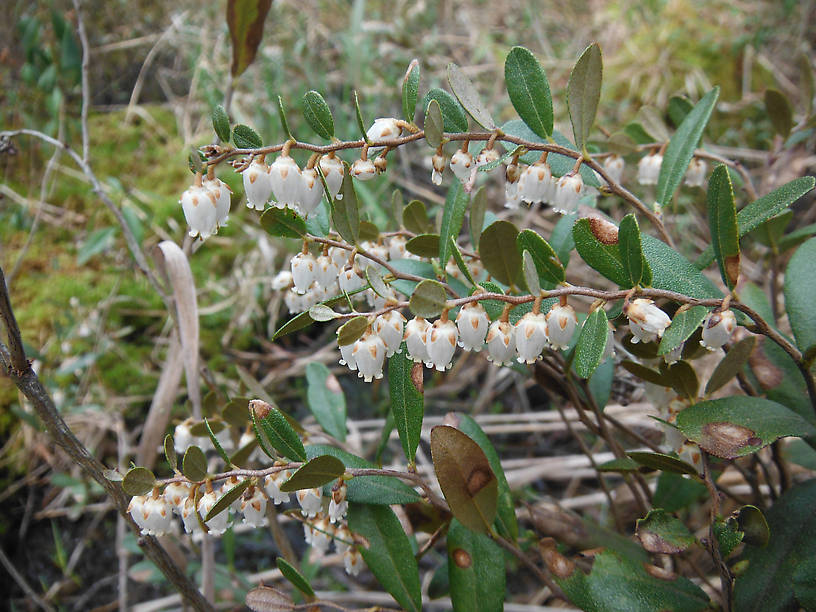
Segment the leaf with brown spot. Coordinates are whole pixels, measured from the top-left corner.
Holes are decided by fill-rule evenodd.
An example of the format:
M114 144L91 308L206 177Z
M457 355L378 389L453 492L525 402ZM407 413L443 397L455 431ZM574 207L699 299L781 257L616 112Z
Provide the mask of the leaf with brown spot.
M491 612L495 610L501 610L506 593L506 575L504 554L500 546L485 534L475 533L461 524L458 520L452 519L447 535L447 542L450 594L454 611L481 612Z
M735 198L730 176L725 165L719 165L714 171L709 179L707 197L709 226L716 259L718 263L723 281L731 289L735 288L739 275L740 247Z
M488 533L497 512L498 483L485 454L476 442L459 430L444 424L431 429L431 451L435 472L443 493L454 515L462 524L478 533Z
M636 529L636 534L644 548L650 553L675 554L684 551L696 542L695 537L682 522L662 509L656 508L649 511L646 517L637 520Z
M388 375L391 404L391 410L404 452L409 463L414 463L416 451L419 444L424 410L424 403L422 369L422 364L414 364L409 357L406 345L403 342L400 352L394 354L388 361Z
M816 428L802 417L780 404L766 399L754 397L734 396L701 402L678 412L676 425L686 437L711 454L722 458L731 459L750 454L782 437L789 436L805 436L816 435Z
M245 598L245 605L253 612L287 612L294 609L294 603L289 595L275 588L263 585L249 591Z
M263 35L264 21L271 7L272 0L228 0L227 7L227 22L230 34L233 53L231 68L231 74L233 78L240 76L254 60Z

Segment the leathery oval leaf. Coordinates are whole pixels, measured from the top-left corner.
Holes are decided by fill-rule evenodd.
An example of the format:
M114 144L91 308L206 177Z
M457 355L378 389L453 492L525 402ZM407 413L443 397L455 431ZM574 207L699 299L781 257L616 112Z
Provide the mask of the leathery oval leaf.
M455 517L465 526L478 533L488 533L496 515L497 508L498 482L485 454L476 442L456 428L445 425L438 425L431 430L431 450L434 469L442 491Z
M454 63L449 63L447 67L447 73L448 81L452 91L460 103L476 122L486 129L491 130L495 129L496 125L492 117L489 112L485 107L471 80L467 77L460 67Z
M491 224L482 232L479 243L479 253L486 270L500 282L506 285L518 284L521 279L522 262L521 255L516 248L510 246L515 244L519 232L515 225L506 220L498 220Z
M282 575L299 590L305 595L313 597L315 594L313 589L308 580L291 564L284 558L279 556L276 560L276 564Z
M446 303L446 294L443 285L437 281L428 279L420 282L416 287L409 301L409 307L414 315L426 318L435 317L441 313Z
M683 522L660 508L654 508L643 518L637 520L636 529L636 534L644 548L651 553L666 554L676 554L684 551L695 543L696 539Z
M451 601L454 612L489 612L502 609L505 596L506 582L505 559L501 547L485 534L473 532L454 518L451 522L447 535L447 544L450 590Z
M315 132L324 139L331 139L334 135L335 126L333 118L330 108L320 93L314 90L311 90L303 96L303 109L304 117Z
M207 474L207 464L204 452L197 446L193 445L187 449L183 457L181 470L184 476L192 481L197 482L203 481Z
M356 316L345 323L337 330L338 342L338 346L345 346L351 344L361 337L368 327L369 323L367 317L363 316Z
M530 129L541 138L547 138L552 134L553 126L553 107L549 84L546 76L541 66L533 54L527 48L516 46L509 52L505 61L505 79L508 92L512 104L519 116Z
M588 139L595 117L600 98L602 77L602 56L600 47L597 43L593 43L585 49L576 63L570 75L567 88L567 103L576 145L580 150L584 148Z
M284 492L289 492L303 489L320 487L342 475L345 470L345 467L342 461L335 457L330 455L322 455L312 459L302 466L287 480L280 486L280 490Z
M156 481L154 474L148 469L144 467L134 467L127 472L122 481L123 490L130 496L145 495L151 491Z
M248 479L242 481L225 492L219 498L203 519L205 523L229 508L231 504L240 498L240 497L250 484L250 480Z

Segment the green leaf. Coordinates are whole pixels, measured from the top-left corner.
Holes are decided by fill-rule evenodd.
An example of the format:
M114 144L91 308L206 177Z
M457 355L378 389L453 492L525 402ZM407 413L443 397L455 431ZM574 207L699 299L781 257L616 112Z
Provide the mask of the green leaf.
M409 301L409 308L414 315L425 318L430 318L438 316L442 311L445 306L446 300L446 293L443 285L437 281L433 280L422 280L416 287Z
M693 103L687 98L683 96L673 96L669 99L667 111L669 118L675 127L679 127L683 120L693 108Z
M299 238L304 236L306 232L306 223L295 211L289 208L282 209L275 207L271 207L262 213L260 221L263 228L272 236L291 238Z
M229 456L223 448L218 440L208 419L204 416L204 423L206 430L206 432L217 452L224 461L227 466L231 465ZM221 430L221 426L217 429ZM219 424L223 426L223 423Z
M697 398L699 387L699 380L695 370L687 361L678 361L668 367L664 374L664 378L669 384L678 394L685 395L689 400L693 400Z
M673 456L660 453L655 453L639 451L633 451L626 453L629 457L640 465L655 470L677 474L685 474L697 476L698 472L694 466Z
M348 518L349 528L355 533L365 538L368 545L360 547L360 551L368 567L380 583L404 609L410 612L420 612L422 605L418 567L408 538L403 530L399 520L389 507L380 505L367 505L352 503L349 507Z
M348 166L344 161L344 176L340 191L342 199L335 198L331 203L331 214L332 224L340 236L347 242L356 245L359 239L360 219L358 199Z
M456 428L445 425L432 427L430 444L434 469L442 491L454 516L465 526L478 533L487 533L495 519L497 508L498 483L485 454L475 441Z
M744 532L744 542L757 546L764 546L768 543L770 536L767 520L760 509L752 505L746 505L739 509L737 518L740 530Z
M314 597L315 595L314 591L309 582L299 571L284 558L280 556L276 558L276 564L282 575L294 586L305 595L309 597Z
M144 495L151 492L155 484L156 479L152 471L144 467L134 467L128 471L122 480L122 487L126 494L131 496Z
M175 472L178 467L178 458L175 449L174 440L172 434L167 434L164 439L163 444L163 448L166 459L171 469Z
M753 453L781 437L816 435L816 428L801 417L784 406L766 399L755 397L734 396L713 400L704 401L678 412L676 424L686 437L711 454L722 458L731 459Z
M474 532L464 526L458 520L452 519L447 535L447 546L451 603L455 612L490 612L503 609L503 605L506 594L506 576L503 549L486 535Z
M425 115L424 125L425 139L428 145L433 148L438 148L443 143L444 125L441 110L438 101L434 99L429 102Z
M816 556L816 540L810 534L816 533L816 479L811 479L790 489L771 506L766 516L771 536L766 547L747 544L742 557L748 561L748 568L736 579L734 595L735 609L748 612L771 612L793 610L803 607L808 610L808 602L796 599L807 594L807 585L816 585L816 574L813 561Z
M487 205L487 195L484 186L480 186L474 195L472 199L469 216L469 222L471 237L474 247L478 249L481 236L484 226L484 222Z
M715 521L712 527L719 547L721 556L725 558L729 556L743 540L744 533L739 530L737 522L732 517L724 520L719 519Z
M105 251L114 245L117 231L117 227L107 227L96 230L89 234L82 246L77 253L77 265L82 266L86 263L93 257Z
M223 105L215 105L212 110L211 116L213 128L218 138L224 143L228 143L230 139L231 131L229 119Z
M470 79L466 76L459 66L454 63L449 63L447 67L447 74L448 82L452 91L462 106L478 124L488 130L494 130L496 126L494 121L488 110L485 107L479 95Z
M704 484L695 480L689 479L679 474L668 472L661 472L657 480L657 486L652 503L670 512L674 512L686 508L708 497L708 492Z
M708 207L708 218L714 253L718 263L723 281L731 290L736 285L739 275L740 254L735 199L728 169L723 165L718 165L709 180L707 197Z
M440 230L439 251L440 264L445 267L451 255L449 238L456 239L459 235L463 222L465 211L469 202L469 195L465 192L461 182L457 180L452 183L448 191L444 207Z
M321 94L314 90L310 90L303 96L303 111L306 121L319 137L329 140L335 135L335 128L332 113L328 105Z
M310 410L324 431L342 442L346 437L346 401L342 390L336 378L324 364L317 362L313 362L306 365L307 397L307 403Z
M709 608L709 598L702 589L686 578L666 572L608 549L595 556L591 573L586 577L577 568L567 577L555 576L555 580L574 604L587 612L652 612L656 610L670 610L674 612L694 612Z
M232 137L233 142L237 148L244 149L253 149L262 147L263 143L261 137L250 127L240 123L233 128Z
M813 267L816 260L816 238L812 238L799 247L790 260L786 270L784 283L785 306L788 317L797 345L803 353L807 352L816 342L816 286Z
M686 310L678 311L673 318L671 324L666 330L660 342L658 350L658 355L664 355L670 352L688 339L700 325L707 313L707 308L703 306L695 306Z
M500 220L493 223L483 231L479 242L479 254L486 270L500 282L506 285L518 284L521 276L521 256L518 250L507 246L515 244L519 232L515 225L506 220Z
M189 480L196 482L203 481L207 475L207 464L204 452L197 446L192 445L187 449L183 457L181 470L183 475Z
M355 89L353 92L353 99L355 110L355 112L358 129L364 141L367 143L369 142L366 129L366 124L363 118L359 102L358 94ZM345 174L348 174L347 170Z
M345 471L345 466L342 461L331 455L323 455L310 459L307 463L301 467L285 482L280 486L280 490L284 492L290 492L303 489L320 487L340 477Z
M231 40L232 50L231 76L235 78L241 75L254 60L263 35L264 22L273 0L229 0L227 4L227 22Z
M623 287L629 287L629 276L624 268L618 241L618 230L613 224L596 217L578 219L573 227L573 238L576 249L584 261L591 267L610 280Z
M576 63L570 75L567 87L567 101L570 118L577 148L584 150L595 118L600 97L603 70L601 48L596 42L586 48Z
M767 89L764 98L765 109L767 113L775 132L780 135L784 140L788 137L794 124L791 105L786 96L779 91L774 89Z
M648 552L660 554L674 554L682 552L697 542L694 536L682 522L662 509L654 508L648 512L647 516L636 521L636 534L642 545Z
M810 56L804 51L799 54L798 62L800 79L799 80L801 91L801 98L804 110L806 116L810 116L813 111L813 99L816 92L816 85L814 82L814 73L811 64Z
M816 177L806 176L791 181L749 204L739 211L737 218L740 238L752 231L769 219L779 214L816 186ZM708 266L714 258L713 246L710 246L700 255L696 263L697 267L702 269Z
M302 441L295 430L280 410L273 406L269 405L269 412L258 421L261 430L273 448L282 455L294 461L306 461L306 455Z
M609 333L608 320L604 308L597 308L586 317L576 345L574 363L576 371L581 378L589 378L600 364L605 351Z
M432 88L424 97L422 106L426 111L431 100L436 100L440 107L443 119L444 132L466 132L468 129L468 120L464 110L454 96L444 90L437 88Z
M227 510L237 500L238 500L250 484L250 480L248 479L240 482L221 495L203 519L205 523L209 521L222 512Z
M402 446L409 463L414 464L416 451L419 444L424 411L423 378L422 364L414 364L408 356L407 348L403 342L401 351L393 355L388 362L388 374L391 409Z
M365 277L371 289L379 296L387 299L389 292L388 288L379 271L374 265L368 265L365 270Z
M420 68L418 60L414 59L410 63L403 80L402 89L402 99L403 117L408 123L413 123L418 95L418 91L420 79Z
M415 234L426 234L432 232L433 226L428 216L425 204L419 200L413 200L402 210L402 223L405 228Z
M450 251L454 258L455 263L464 276L472 286L476 284L474 279L462 256L462 255L453 237L449 239Z
M498 481L497 512L495 523L497 530L501 535L514 541L518 538L518 526L515 513L515 507L508 483L501 464L500 459L489 439L479 425L471 416L461 413L455 413L458 420L457 427L479 445L486 457Z
M702 98L686 116L669 142L663 157L663 161L659 172L656 194L657 203L665 207L669 204L676 190L680 185L716 103L720 89L716 86Z
M657 385L665 387L671 386L664 375L657 371L630 360L625 360L621 362L621 366L629 372L644 381Z
M514 107L519 116L532 131L542 138L549 138L553 130L553 108L549 84L546 76L540 64L531 52L524 47L516 46L511 49L505 61L505 80L509 96Z
M645 258L650 267L652 274L651 286L655 288L678 292L688 296L702 299L722 297L722 294L712 282L706 277L690 262L676 251L661 241L647 234L641 234L642 246Z
M629 279L629 286L637 286L645 276L650 278L650 273L645 271L644 267L648 268L648 263L646 263L642 252L641 237L639 226L636 217L630 213L621 220L618 233L619 251L624 269Z
M347 499L351 502L355 502L363 504L381 504L385 505L414 503L421 500L420 495L396 477L379 476L357 476L347 481ZM310 445L306 447L307 457L312 458L323 455L330 455L339 459L349 469L374 469L381 467L362 458L334 447L326 445ZM324 494L330 494L331 484L324 486Z
M356 316L345 323L337 330L338 342L338 346L346 346L354 342L361 337L370 324L366 316Z
M528 291L532 295L540 295L541 289L538 273L532 256L529 251L525 249L522 253L522 265L524 281Z
M516 239L516 249L520 254L526 249L531 255L540 279L547 283L558 284L564 282L565 278L564 268L555 251L538 233L530 229L520 231Z
M756 336L748 336L733 345L725 356L718 364L712 373L705 388L706 395L710 395L725 385L740 372L748 361L756 344Z
M287 112L284 106L282 98L279 94L277 97L277 107L279 118L283 132L287 136L288 140L295 140L288 123Z

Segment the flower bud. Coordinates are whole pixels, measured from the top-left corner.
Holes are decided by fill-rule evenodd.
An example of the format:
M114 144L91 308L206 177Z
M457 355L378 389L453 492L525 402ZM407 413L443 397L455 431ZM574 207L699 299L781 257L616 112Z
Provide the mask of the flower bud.
M189 237L199 237L203 240L207 239L217 230L217 216L216 199L214 193L202 186L193 185L183 192L180 200L185 218L189 228Z
M583 179L579 173L567 174L563 176L557 181L553 201L553 210L562 214L570 214L576 211L584 188Z
M355 341L352 355L358 370L358 376L364 379L365 382L370 382L374 379L381 379L383 376L383 366L385 357L386 349L382 339L377 335L368 329L359 340Z
M271 196L272 192L272 184L268 166L258 158L255 158L246 169L242 173L243 186L247 197L247 207L262 211L265 207Z
M730 338L736 328L736 318L731 310L726 310L721 312L712 312L708 314L702 324L702 337L700 344L708 350L713 351L723 346Z
M387 160L385 156L378 156L378 157L374 159L373 163L376 170L378 174L384 173L387 168Z
M547 345L547 321L545 315L541 313L528 312L516 323L514 333L518 362L530 364L535 363L541 356L541 354Z
M468 351L480 352L485 342L485 338L488 330L489 322L488 315L479 302L470 302L462 307L456 317L456 322L459 334L459 346Z
M521 171L516 163L512 163L507 166L505 173L505 202L504 207L510 209L517 209L521 203L520 181Z
M272 280L271 284L271 288L275 290L280 290L288 288L292 285L293 279L292 274L290 270L281 270Z
M662 337L665 330L671 323L669 316L654 304L651 299L639 298L624 306L624 312L629 319L629 323L633 336L632 343L645 342L652 342Z
M515 344L514 329L509 322L497 320L492 323L489 328L486 339L488 354L488 359L498 366L505 365L512 365L515 357Z
M432 164L433 168L432 175L432 183L435 185L441 185L442 181L442 177L446 164L446 160L444 156L439 154L434 154L432 157Z
M406 323L404 340L408 350L409 357L415 362L425 362L429 360L426 344L426 339L427 331L430 326L428 322L422 317L415 317Z
M291 260L291 272L295 290L298 294L302 295L306 293L315 279L316 261L314 257L309 253L301 253L295 255Z
M400 136L401 132L397 119L393 118L377 118L366 133L368 140L372 141L376 141L396 138Z
M500 157L499 153L495 149L489 148L484 148L477 156L475 162L475 167L477 168L497 161Z
M377 173L376 167L372 161L367 159L358 159L353 162L349 173L355 178L362 181L366 181L375 177Z
M296 209L301 202L304 185L300 169L294 160L288 155L280 155L273 163L270 168L270 177L273 193L277 201L276 206L279 208L288 208Z
M620 183L622 178L625 164L623 158L615 153L605 158L603 165L604 170L612 181L616 183Z
M329 518L332 524L341 521L346 515L348 508L348 502L346 498L347 488L346 484L343 482L337 489L332 491L332 496L329 505Z
M392 310L377 317L372 326L372 330L380 337L384 344L386 349L386 357L390 357L397 352L399 352L400 346L403 339L404 331L405 317L397 310Z
M331 195L332 199L341 199L342 195L338 196L342 184L344 173L343 161L336 157L323 156L320 160L318 165L325 178L327 186Z
M546 316L548 341L555 350L566 350L569 346L577 326L577 318L574 310L571 306L567 305L554 304Z
M457 342L457 329L453 321L439 319L432 324L426 331L426 347L428 358L425 365L430 368L434 367L439 371L444 371L450 368Z
M659 154L652 154L641 158L638 164L638 171L637 180L642 185L656 185L663 160L663 156Z

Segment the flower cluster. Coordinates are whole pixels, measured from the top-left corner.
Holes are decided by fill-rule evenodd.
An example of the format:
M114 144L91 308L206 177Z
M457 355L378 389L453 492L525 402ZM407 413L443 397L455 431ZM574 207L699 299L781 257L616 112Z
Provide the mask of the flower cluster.
M550 204L556 212L563 214L569 214L576 211L580 200L586 191L582 176L576 171L570 172L558 178L554 177L545 157L521 170L515 162L508 165L505 174L505 208L517 209L522 201L531 204Z
M650 153L639 160L638 167L637 179L640 185L656 185L658 181L660 171L663 161L663 155L660 153ZM696 157L692 159L686 172L684 181L685 185L695 187L703 187L708 167L705 161ZM623 167L621 159L621 174Z
M216 233L218 229L226 225L230 209L231 199L231 190L224 182L217 178L213 177L202 178L200 174L196 176L194 184L184 191L179 201L181 205L188 224L190 237L199 237L203 240Z
M623 311L629 319L629 326L633 335L632 344L653 342L661 338L671 323L671 319L666 313L656 306L652 300L644 298L639 298L625 304ZM707 315L702 324L702 337L700 344L708 350L713 351L723 346L730 338L736 328L736 318L731 310L714 310ZM682 347L677 348L667 357L666 361L671 363L679 358Z

